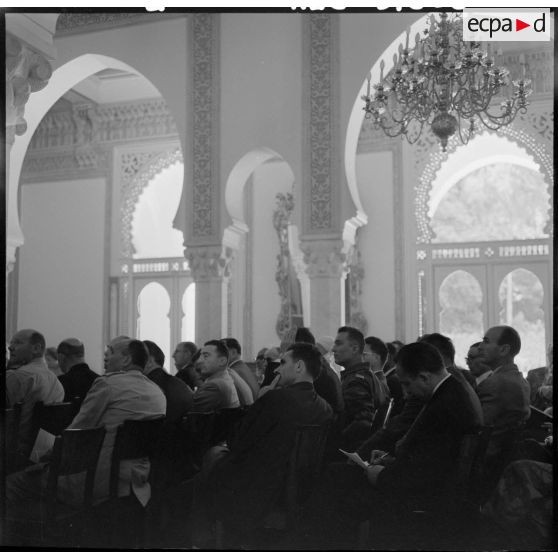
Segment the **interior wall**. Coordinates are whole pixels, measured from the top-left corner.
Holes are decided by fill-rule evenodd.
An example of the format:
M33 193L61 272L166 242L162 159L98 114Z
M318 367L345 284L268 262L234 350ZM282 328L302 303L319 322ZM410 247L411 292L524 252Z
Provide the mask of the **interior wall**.
M360 229L358 245L364 269L364 279L362 287L362 308L368 323L368 335L374 335L387 342L395 339L395 282L394 278L395 264L393 185L393 153L389 151L362 153L357 156L357 178L360 185L361 199L363 206L369 218L368 224Z
M290 192L292 187L292 181L288 167L285 163L268 163L257 168L253 174L253 184L252 229L248 234L252 235L253 241L251 245L251 266L253 277L251 298L252 350L256 352L263 347L279 345L279 339L275 329L276 321L280 311L280 303L279 290L275 278L277 267L277 256L279 252L279 241L273 225L273 213L276 207L276 194L280 192ZM245 354L244 360L253 360L254 355Z
M103 373L103 320L104 296L105 205L106 187L104 178L43 183L24 184L21 190L21 220L26 240L19 253L18 329L33 328L45 334L47 346L55 346L66 337L77 337L85 343L85 359L94 371Z

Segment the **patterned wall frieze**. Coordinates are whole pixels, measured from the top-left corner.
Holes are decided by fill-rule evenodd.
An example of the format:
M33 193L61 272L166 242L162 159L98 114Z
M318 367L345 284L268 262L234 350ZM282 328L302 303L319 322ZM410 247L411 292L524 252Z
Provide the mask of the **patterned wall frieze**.
M30 143L30 152L47 150L111 142L121 142L126 140L153 139L176 135L177 131L173 117L163 98L121 103L115 103L99 105L91 103L74 105L68 110L50 110L41 121Z
M101 30L128 25L159 21L166 18L181 16L177 14L146 13L144 11L133 13L114 12L106 13L95 12L63 13L58 17L56 28L56 35L60 36Z
M344 278L349 270L349 259L343 248L343 242L340 240L309 240L300 242L305 266L305 271L309 278L328 277Z
M349 266L348 280L349 286L349 300L348 317L346 324L357 328L366 336L368 329L368 322L364 314L362 307L362 288L365 276L365 272L360 251L354 250L351 258L351 262Z
M218 212L220 191L219 186L219 127L219 18L218 14L201 13L192 15L190 22L191 51L190 78L192 89L190 112L192 123L191 146L191 165L193 192L190 216L191 226L189 238L209 238L217 235L219 223Z
M134 213L141 194L151 180L164 169L177 162L182 162L182 153L179 147L173 150L164 150L160 148L156 150L122 153L120 157L121 210L121 253L123 257L133 257L134 249L132 241L132 225Z
M6 139L13 144L14 136L24 134L27 128L27 123L24 117L25 107L31 93L41 90L46 86L52 74L52 69L49 61L41 54L32 49L26 44L14 36L8 33L5 37L6 59L5 73L6 111Z
M338 18L331 14L310 14L304 16L304 57L303 72L305 128L305 155L304 160L308 162L303 171L306 194L306 201L304 230L306 234L333 232L337 224L337 204L334 199L336 189L341 180L338 158L339 146L338 68L339 28Z
M228 247L224 248L218 244L213 246L202 246L188 247L185 252L185 256L188 261L190 270L193 278L195 282L219 279L227 279L230 277L232 260L234 256L234 251Z

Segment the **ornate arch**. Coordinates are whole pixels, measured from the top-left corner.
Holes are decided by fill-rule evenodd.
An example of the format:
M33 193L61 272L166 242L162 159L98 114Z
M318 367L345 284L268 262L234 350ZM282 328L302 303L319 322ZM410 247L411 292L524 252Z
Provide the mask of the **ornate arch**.
M550 108L519 115L513 123L495 132L497 136L506 138L525 150L540 167L543 174L549 196L549 212L545 231L552 236L552 227L551 209L553 205L553 173L552 152L553 130L553 112ZM417 244L431 243L433 235L428 214L430 196L433 182L441 167L461 144L455 136L450 139L446 153L440 151L433 135L430 131L422 137L414 146L415 174L419 179L415 187L415 216L417 228Z
M152 179L163 170L177 162L183 162L182 150L178 147L171 150L155 150L142 152L122 153L120 157L121 203L121 255L126 258L131 258L135 252L132 241L132 221L137 204L142 193Z

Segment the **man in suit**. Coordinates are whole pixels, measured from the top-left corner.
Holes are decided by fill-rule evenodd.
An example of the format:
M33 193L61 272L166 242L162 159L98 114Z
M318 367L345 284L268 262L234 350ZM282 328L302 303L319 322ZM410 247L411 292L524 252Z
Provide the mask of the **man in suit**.
M149 340L142 341L147 348L149 355L147 362L144 368L144 374L162 390L166 399L166 423L176 423L188 412L192 409L193 403L193 392L189 386L174 376L167 373L163 368L165 356L163 352L157 344Z
M100 376L90 369L84 359L84 346L82 342L75 338L69 338L62 341L57 347L58 361L63 374L58 378L64 388L65 394L64 401L71 401L78 397L81 403L85 398L94 381Z
M348 451L354 451L369 435L375 413L381 406L386 404L386 398L379 381L369 368L369 364L363 360L364 342L364 337L358 329L344 325L338 331L332 350L336 363L345 368L341 373L341 383L345 409L344 414L344 426L341 436L341 447Z
M240 343L234 338L225 338L221 340L226 344L229 351L229 368L235 371L249 387L252 393L252 401L257 398L259 387L256 376L255 375L241 358L241 351L242 351ZM252 403L243 403L243 405L250 404Z
M307 523L301 534L301 543L304 548L323 549L350 549L356 540L356 528L360 520L374 516L374 529L379 529L383 521L392 522L398 509L417 505L422 509L452 505L452 482L461 442L466 434L477 430L482 423L481 406L469 397L464 385L445 370L441 356L435 348L425 343L413 343L402 347L396 358L396 372L406 395L422 402L424 406L406 435L396 445L393 454L375 451L369 456L370 464L366 469L345 463L331 465L323 480L322 487L309 502Z
M203 381L200 374L197 371L193 362L194 356L198 351L197 346L191 342L182 342L178 343L172 356L177 370L176 377L184 382L193 390L194 390L201 385Z
M198 546L206 546L207 526L216 515L225 519L239 535L260 525L269 511L278 503L281 497L290 454L297 426L301 424L324 424L332 418L331 406L314 391L313 381L320 372L321 360L319 351L312 345L305 343L294 343L282 356L273 389L269 390L255 402L242 422L240 429L229 450L225 448L215 449L206 463L206 468L196 480L192 513L194 542Z
M193 411L215 411L224 408L235 408L240 406L238 395L232 378L227 369L229 357L228 349L222 341L216 340L211 340L206 342L201 350L200 358L197 363L204 381L198 388L194 394Z
M478 348L479 354L483 362L493 370L492 374L476 388L482 407L485 425L494 427L494 434L516 427L527 420L530 414L530 398L529 385L515 364L514 359L519 352L521 347L520 337L516 330L509 326L496 326L487 330Z
M401 409L403 401L403 392L396 375L392 374L387 378L383 370L383 367L387 359L388 353L387 347L383 341L377 337L369 336L365 340L364 360L369 363L370 369L377 377L385 393L386 399L394 398L394 409L396 406L396 398L398 410Z
M33 447L34 441L32 423L33 408L37 402L41 401L46 404L62 402L64 398L64 389L55 374L48 369L44 357L46 346L45 337L39 332L32 329L23 329L14 334L8 346L9 354L5 381L6 387L6 402L8 407L13 407L17 402L22 402L16 451L18 465L25 464Z

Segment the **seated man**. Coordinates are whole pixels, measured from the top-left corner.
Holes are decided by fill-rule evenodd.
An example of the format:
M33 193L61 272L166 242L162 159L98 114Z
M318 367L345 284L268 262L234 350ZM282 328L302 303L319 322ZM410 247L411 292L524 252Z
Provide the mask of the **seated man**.
M196 363L205 381L198 388L194 394L193 411L215 411L224 408L235 408L240 406L238 395L232 378L227 369L229 356L227 347L222 341L216 340L212 340L205 343L201 351L200 359Z
M62 402L64 398L64 389L55 374L48 369L44 357L46 346L44 335L32 329L24 329L15 333L9 344L9 360L7 364L6 379L6 401L7 407L13 407L17 402L22 402L16 452L17 452L17 465L24 465L28 458L35 442L33 434L32 421L33 409L36 403L40 401L46 404Z
M196 369L193 362L194 358L198 350L195 344L191 342L182 342L178 343L172 356L177 370L176 377L184 382L193 390L194 390L201 385L203 381L200 375Z
M363 360L364 338L360 331L352 327L344 326L339 329L334 343L333 352L336 363L345 368L341 373L341 383L345 409L344 414L344 426L341 436L341 447L348 451L354 451L363 441L369 437L374 416L379 407L385 404L387 399L378 379L369 369L369 364Z
M107 432L102 446L96 471L93 498L95 503L105 500L108 496L110 468L117 427L126 420L148 420L165 416L166 402L161 389L143 375L143 370L148 358L148 352L142 342L122 336L113 340L106 348L104 361L106 373L98 378L91 387L81 407L80 411L68 428L72 429L89 428L104 426ZM46 485L48 463L44 463L42 474L38 474L37 470L26 470L7 477L6 498L9 509L25 500L29 506L38 505ZM118 496L126 496L132 490L142 505L146 505L150 495L150 488L147 479L149 472L149 461L143 458L121 463L120 470ZM80 501L83 488L81 480L70 476L59 479L58 495L63 502L69 504Z
M378 379L385 395L386 400L389 400L392 396L387 379L383 370L383 367L387 359L388 351L387 347L383 341L377 337L371 336L365 338L365 349L363 354L365 362L368 362L371 371ZM399 388L402 394L402 390L399 385ZM390 379L396 377L392 375Z
M243 420L240 429L229 450L223 447L214 453L212 468L196 478L192 516L193 523L192 532L197 546L207 545L208 527L217 513L240 534L258 527L263 521L266 515L280 500L297 425L304 424L322 425L332 418L331 407L315 392L312 383L320 370L320 352L308 343L294 343L283 356L278 371L279 381L276 389L270 389L254 403Z
M475 390L478 390L478 386L492 374L492 371L489 366L485 364L480 354L479 347L481 343L477 342L470 346L466 359L467 364L471 373L475 379Z
M259 385L255 374L250 369L246 363L241 359L241 344L234 338L225 338L221 340L226 344L229 351L229 368L235 371L238 375L249 387L252 393L251 401L250 403L241 401L241 405L250 405L257 396L259 389ZM236 387L238 392L238 384L235 382Z
M482 423L480 407L474 405L463 384L446 371L439 353L435 348L425 343L413 343L402 347L396 358L396 372L406 394L424 403L424 407L405 436L397 443L393 454L387 456L382 452L375 452L370 456L371 464L365 469L345 463L331 465L323 479L322 486L308 504L308 521L301 531L301 543L305 548L320 549L350 549L355 543L357 521L374 517L373 529L381 529L382 521L393 522L398 509L417 506L421 509L454 505L452 484L461 442L465 434L475 431Z
M177 423L188 412L192 409L193 403L193 392L186 383L166 372L163 368L165 356L163 352L157 344L149 340L142 341L148 350L149 356L144 369L144 374L162 390L166 399L166 423Z
M73 338L69 338L64 340L59 344L57 349L58 359L63 375L58 378L64 388L65 394L64 401L71 401L75 398L79 398L81 403L85 398L92 384L100 376L89 368L84 359L84 345L80 340Z

